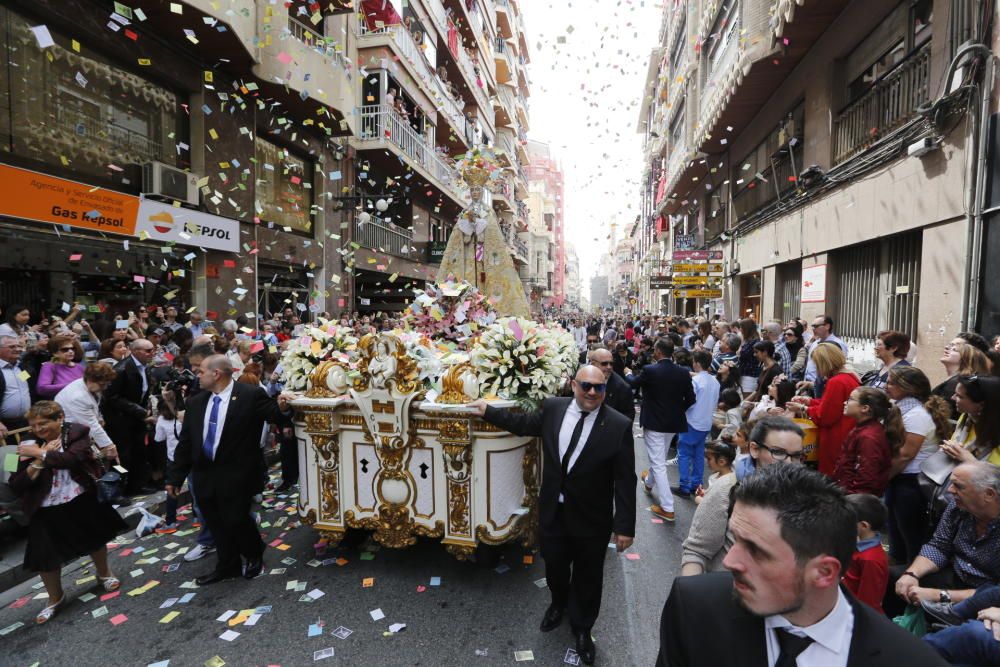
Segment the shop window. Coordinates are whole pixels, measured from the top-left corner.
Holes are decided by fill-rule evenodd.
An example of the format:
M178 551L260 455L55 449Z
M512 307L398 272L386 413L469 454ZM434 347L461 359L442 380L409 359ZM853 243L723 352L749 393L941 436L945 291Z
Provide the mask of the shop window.
M55 44L45 49L40 48L28 20L8 10L0 9L0 46L10 66L0 68L0 138L8 151L15 155L99 178L108 178L126 171L129 167L153 160L184 168L188 166L188 152L177 147L189 142L186 115L181 106L181 98L142 77L118 68L107 59L80 46L74 48L72 39L50 29Z
M256 142L257 175L256 186L256 199L258 214L262 221L296 232L312 234L312 220L311 215L313 200L312 189L313 163L293 155L283 148L257 137Z

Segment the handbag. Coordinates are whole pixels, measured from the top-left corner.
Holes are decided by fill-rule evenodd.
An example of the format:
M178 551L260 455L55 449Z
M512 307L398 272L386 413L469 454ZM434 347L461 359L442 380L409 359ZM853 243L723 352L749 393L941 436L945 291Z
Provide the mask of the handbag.
M943 513L950 499L947 491L952 473L959 463L940 449L932 454L919 465L920 472L917 476L918 486L928 504L928 508L932 521L936 521Z
M917 637L923 637L927 632L927 623L921 606L907 605L906 609L903 615L893 618L893 622L905 630L911 633Z

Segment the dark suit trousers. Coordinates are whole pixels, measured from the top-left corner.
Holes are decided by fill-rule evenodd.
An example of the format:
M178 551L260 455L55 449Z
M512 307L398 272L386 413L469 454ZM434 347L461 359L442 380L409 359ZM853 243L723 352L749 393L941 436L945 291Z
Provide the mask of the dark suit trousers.
M539 537L540 552L545 562L547 586L550 590L553 604L567 609L571 626L574 631L590 631L599 615L603 584L603 567L609 543L608 537L574 537L563 535L543 535ZM561 524L563 510L560 505L557 516Z
M128 478L127 493L135 495L149 482L149 464L147 460L146 435L147 433L145 424L130 422L110 433L117 447L122 466L128 470Z
M207 526L214 537L217 550L218 562L218 571L237 572L241 571L242 565L240 557L247 558L260 558L265 548L255 521L250 514L252 499L250 495L235 495L231 493L223 495L216 493L206 497L198 495L198 505Z

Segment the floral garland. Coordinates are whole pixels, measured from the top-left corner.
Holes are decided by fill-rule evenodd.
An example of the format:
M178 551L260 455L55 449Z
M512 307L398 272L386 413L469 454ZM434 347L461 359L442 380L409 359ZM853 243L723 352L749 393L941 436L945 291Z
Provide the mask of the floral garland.
M498 158L497 151L491 147L478 147L469 151L455 162L456 172L461 175L463 181L468 185L474 187L481 187L490 182L497 182L503 175L503 168Z
M425 290L415 290L415 296L403 318L407 327L429 338L460 342L467 341L475 336L481 328L493 323L496 319L496 314L488 299L473 286L467 282L448 281L444 283L428 284Z
M528 407L536 407L544 399L558 393L576 368L577 358L575 343L571 334L559 328L547 328L535 322L521 318L511 317L501 319L485 328L470 352L470 362L477 373L483 395L518 401Z
M321 321L320 326L309 326L301 337L292 339L281 356L282 378L286 388L293 391L300 391L309 388L309 377L320 363L325 361L338 360L350 364L356 359L358 339L350 328Z

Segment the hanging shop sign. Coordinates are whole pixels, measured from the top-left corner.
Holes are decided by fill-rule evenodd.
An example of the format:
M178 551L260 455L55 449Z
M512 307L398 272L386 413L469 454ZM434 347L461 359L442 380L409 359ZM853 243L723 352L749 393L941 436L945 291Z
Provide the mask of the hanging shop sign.
M672 268L673 272L680 273L720 273L724 270L722 262L709 264L705 263L673 263Z
M675 250L672 254L672 258L674 262L699 261L697 262L723 261L723 251L705 251L683 250Z
M695 298L718 299L722 298L722 289L683 289L675 292L675 298Z
M701 276L682 276L674 275L672 278L673 283L677 285L700 285L715 284L719 282L719 277Z
M171 205L143 198L139 209L135 235L161 242L173 242L181 245L202 247L231 252L239 252L239 223L235 220Z
M39 222L60 225L168 243L233 252L239 252L239 223L235 220L139 197L11 166L0 164L0 215Z
M650 289L657 290L671 289L673 285L670 275L656 275L654 276L650 276Z
M6 165L0 165L0 215L29 220L129 236L134 235L140 199L133 196Z

